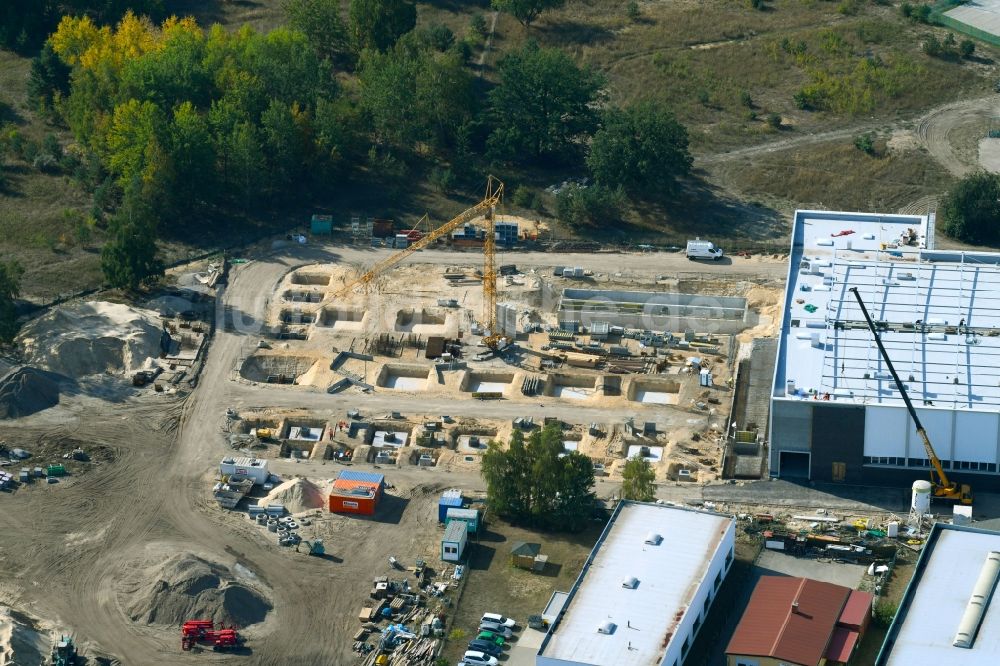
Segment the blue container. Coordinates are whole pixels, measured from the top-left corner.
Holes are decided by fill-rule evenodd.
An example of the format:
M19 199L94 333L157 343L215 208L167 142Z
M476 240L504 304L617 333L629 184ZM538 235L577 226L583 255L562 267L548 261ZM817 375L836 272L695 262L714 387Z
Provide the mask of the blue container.
M439 502L438 517L440 523L445 523L446 521L448 510L454 508L462 508L463 504L463 500L460 494L452 494L451 491L443 494Z

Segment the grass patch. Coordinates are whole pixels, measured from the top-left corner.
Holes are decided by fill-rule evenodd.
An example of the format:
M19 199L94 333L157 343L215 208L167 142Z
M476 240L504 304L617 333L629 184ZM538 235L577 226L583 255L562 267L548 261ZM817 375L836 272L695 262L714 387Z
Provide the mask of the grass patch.
M752 159L744 159L715 167L714 174L744 196L778 201L792 208L815 207L836 210L860 210L893 211L921 197L942 192L954 179L923 151L915 149L891 151L881 157L872 157L857 149L851 139L783 151Z

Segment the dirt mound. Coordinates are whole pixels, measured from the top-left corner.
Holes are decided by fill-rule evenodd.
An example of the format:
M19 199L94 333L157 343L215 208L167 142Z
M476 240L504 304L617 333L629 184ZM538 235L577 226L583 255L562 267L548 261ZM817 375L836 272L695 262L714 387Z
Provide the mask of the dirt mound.
M163 560L155 560L145 567L136 567L130 579L122 582L121 595L122 606L131 620L146 624L179 625L189 619L211 619L217 623L232 624L242 627L262 622L272 607L270 601L259 591L237 581L228 568L190 554L178 554Z
M30 365L62 374L72 378L105 373L128 373L150 366L162 351L164 342L168 342L156 312L136 309L126 305L101 302L84 302L57 307L26 325L17 339Z
M60 395L59 384L64 378L56 374L31 367L25 366L13 370L0 377L0 419L12 419L30 415L58 404Z
M51 637L41 630L32 619L7 607L0 606L0 666L14 666L18 664L40 664L45 663L51 643Z
M324 507L325 501L324 495L320 488L306 479L296 478L284 482L274 488L259 504L278 503L283 505L289 513L297 513Z

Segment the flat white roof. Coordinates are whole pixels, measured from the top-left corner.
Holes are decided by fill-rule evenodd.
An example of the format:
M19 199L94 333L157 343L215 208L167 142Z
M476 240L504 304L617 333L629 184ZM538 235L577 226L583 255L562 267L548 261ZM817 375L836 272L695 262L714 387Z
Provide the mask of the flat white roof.
M995 410L1000 406L1000 254L927 250L928 218L919 216L797 211L795 219L780 350L775 375L774 396L808 400L818 397L863 404L904 404L880 355L851 289L856 286L873 320L884 325L881 335L889 355L916 407ZM916 238L910 245L901 242L900 237L912 230Z
M985 613L975 641L970 649L954 647L952 643L989 551L1000 551L1000 533L971 530L938 524L936 539L931 542L908 588L895 625L892 629L878 661L879 666L899 666L917 664L960 664L964 666L994 666L1000 662L1000 599L995 591Z
M668 636L675 630L703 581L734 519L719 514L665 505L625 502L617 511L571 592L562 617L547 636L538 654L550 658L585 664L606 665L659 664L669 644ZM599 633L597 628L608 621L617 626L611 635ZM658 545L649 545L644 542L651 531L663 537ZM632 576L639 580L634 590L623 587L622 582Z
M1000 36L1000 0L975 0L945 12L946 16L994 35Z

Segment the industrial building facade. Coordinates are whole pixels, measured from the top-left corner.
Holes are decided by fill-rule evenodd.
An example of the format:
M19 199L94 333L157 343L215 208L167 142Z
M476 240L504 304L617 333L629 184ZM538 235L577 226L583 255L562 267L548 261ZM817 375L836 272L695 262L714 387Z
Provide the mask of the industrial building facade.
M773 382L769 432L770 450L769 467L771 476L860 484L908 485L929 472L929 462L921 440L876 345L851 288L857 288L945 469L984 488L1000 488L1000 273L1000 254L934 250L933 217L796 211L781 332Z
M734 559L735 518L723 514L667 505L623 501L619 503L547 633L536 656L535 666L682 666Z

